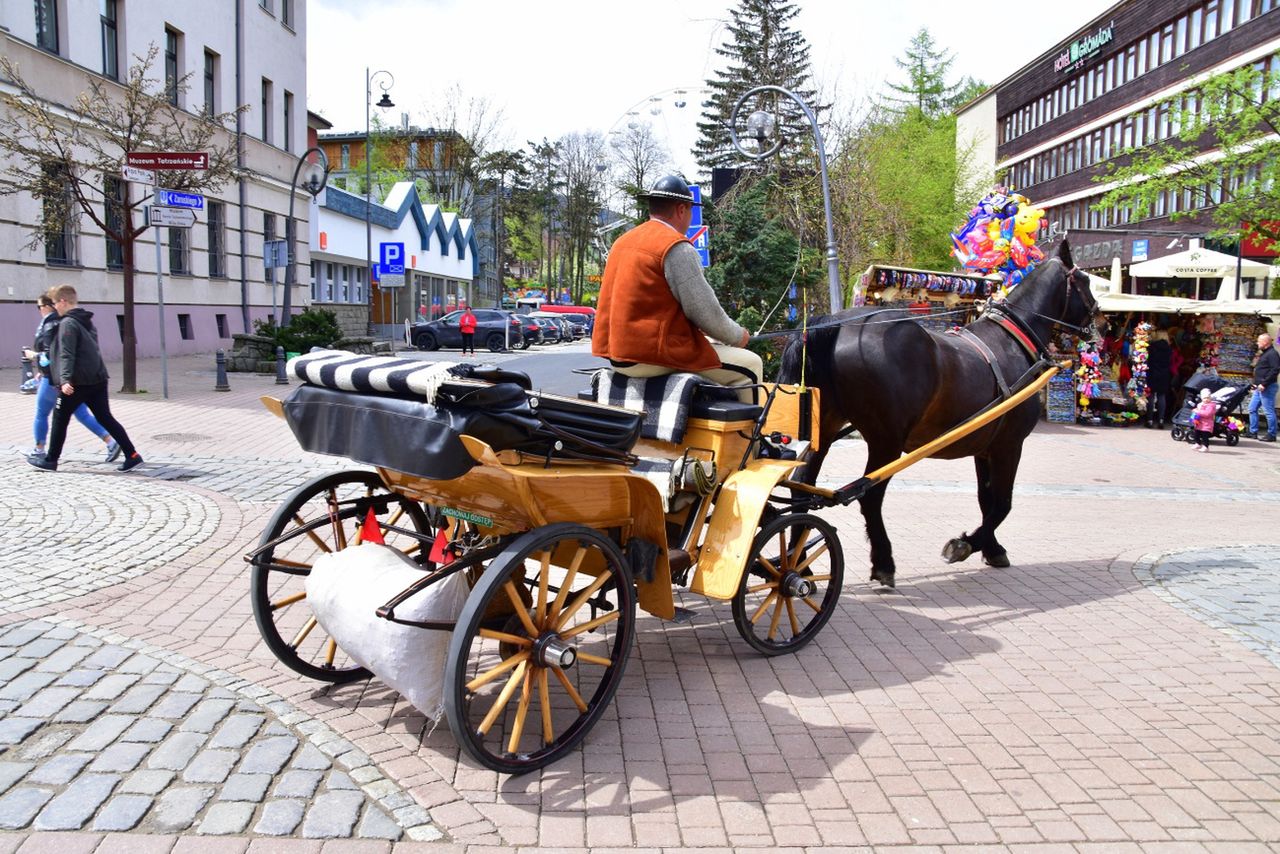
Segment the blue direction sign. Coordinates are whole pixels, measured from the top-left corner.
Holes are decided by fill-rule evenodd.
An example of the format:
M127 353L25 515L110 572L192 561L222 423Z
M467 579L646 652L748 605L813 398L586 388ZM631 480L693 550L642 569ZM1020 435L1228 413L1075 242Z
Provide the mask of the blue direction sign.
M697 225L691 225L687 231L686 237L694 246L700 257L701 265L708 268L710 264L709 247L709 234L707 226ZM699 210L695 206L694 210Z
M384 274L401 275L405 274L405 244L382 242L380 246L380 272Z
M155 196L155 203L160 206L184 208L194 210L203 210L205 199L203 195L163 189L157 189Z
M689 185L694 198L694 203L691 213L692 213L691 226L701 226L703 221L702 217L701 196L700 186L695 185Z

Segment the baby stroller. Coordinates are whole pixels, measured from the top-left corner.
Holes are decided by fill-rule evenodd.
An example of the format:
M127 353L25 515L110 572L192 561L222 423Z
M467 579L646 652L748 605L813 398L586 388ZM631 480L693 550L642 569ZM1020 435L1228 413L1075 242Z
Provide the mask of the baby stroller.
M1239 418L1232 418L1240 409L1251 388L1246 380L1238 383L1229 382L1218 377L1197 374L1189 379L1185 385L1186 395L1183 406L1174 416L1171 438L1176 441L1194 442L1194 429L1192 425L1192 414L1199 400L1200 389L1210 389L1211 397L1218 405L1211 437L1223 437L1229 447L1239 443L1242 428Z

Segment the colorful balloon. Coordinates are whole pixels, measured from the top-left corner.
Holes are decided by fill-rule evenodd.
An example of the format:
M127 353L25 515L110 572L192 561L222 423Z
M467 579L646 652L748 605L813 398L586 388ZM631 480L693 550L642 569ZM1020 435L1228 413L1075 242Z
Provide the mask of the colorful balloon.
M1046 256L1034 243L1045 225L1043 209L1036 208L1025 196L997 186L970 211L967 221L958 231L952 233L952 254L963 267L985 274L997 273L1002 277L1004 290L1013 287Z

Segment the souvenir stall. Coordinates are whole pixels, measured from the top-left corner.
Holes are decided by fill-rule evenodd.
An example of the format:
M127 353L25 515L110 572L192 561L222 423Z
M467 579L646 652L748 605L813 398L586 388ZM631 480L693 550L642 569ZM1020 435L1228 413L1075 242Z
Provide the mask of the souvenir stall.
M940 329L966 323L973 319L973 309L976 303L989 297L1000 284L1000 277L961 273L948 273L885 265L872 265L861 275L854 299L854 305L877 305L904 309L922 316L922 325Z

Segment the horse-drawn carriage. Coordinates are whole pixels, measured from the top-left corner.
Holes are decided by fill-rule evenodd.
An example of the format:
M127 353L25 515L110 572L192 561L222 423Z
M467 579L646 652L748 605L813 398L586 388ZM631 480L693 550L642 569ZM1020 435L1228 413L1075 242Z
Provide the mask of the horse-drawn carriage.
M288 421L304 448L351 457L377 468L326 475L303 485L279 507L251 555L254 614L267 645L285 664L305 676L336 683L369 676L311 612L305 582L318 558L368 539L371 513L379 539L410 557L420 570L413 583L376 609L376 618L449 633L444 686L444 712L461 747L481 765L508 773L541 768L578 744L608 705L621 680L635 632L637 607L663 620L681 620L673 586L732 604L734 623L748 645L767 656L793 652L812 640L833 614L843 582L843 553L834 527L807 511L817 495L795 500L784 487L807 453L817 407L805 403L814 392L786 386L764 386L760 405L742 403L694 382L684 383L683 418L645 418L645 412L529 391L527 377L507 371L443 373L422 363L321 352L291 362L291 372L313 382L299 387L286 401L263 400ZM399 613L429 588L461 573L470 589L456 620L403 620Z
M673 587L731 604L735 626L747 645L766 656L794 652L813 640L837 608L845 560L835 528L812 511L861 499L872 542L872 579L894 583L884 530L873 527L888 480L896 471L942 451L977 457L983 526L948 543L948 561L980 550L989 564L1008 565L992 533L1009 509L989 460L1006 442L1015 471L1020 445L1036 420L1034 395L1057 369L1041 343L1053 324L1082 330L1097 308L1063 246L1061 261L1039 268L1000 309L961 337L925 342L920 360L935 359L939 376L952 377L945 406L901 403L897 435L878 424L861 427L870 449L866 475L834 491L812 485L827 444L859 419L848 394L834 396L847 408L821 412L818 389L780 383L758 387L759 406L716 395L686 375L642 411L532 392L524 374L323 352L295 359L289 370L307 382L283 402L263 398L308 450L344 456L377 469L335 473L307 482L281 505L251 554L253 610L271 652L301 675L334 683L366 678L369 672L313 613L306 586L315 566L370 537L398 551L414 566L413 580L364 616L423 631L448 633L441 706L462 750L486 768L515 774L541 768L577 746L600 717L620 684L635 632L637 606L660 620L680 620ZM859 311L827 324L826 344L797 360L830 386L838 374L814 360L848 353L840 342L882 335L896 317ZM405 614L435 586L465 580L465 600L456 614L425 619ZM925 416L952 420L923 430ZM855 366L834 365L858 383ZM901 436L882 454L878 447L891 435ZM805 478L792 475L810 461Z

